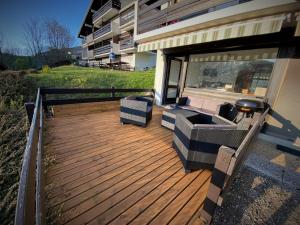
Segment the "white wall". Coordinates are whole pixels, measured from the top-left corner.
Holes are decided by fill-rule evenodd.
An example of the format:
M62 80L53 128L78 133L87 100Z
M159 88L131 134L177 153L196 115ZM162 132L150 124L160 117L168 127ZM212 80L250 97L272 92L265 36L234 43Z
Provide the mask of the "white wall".
M121 56L121 60L122 62L126 62L126 63L130 64L131 67L135 67L134 66L133 54L122 54Z
M166 58L162 51L163 50L157 50L156 64L155 81L154 85L155 93L155 98L157 106L162 104L163 91L164 87L165 72L166 62Z
M135 53L134 56L134 64L135 70L141 71L145 69L146 67L151 68L155 67L156 63L156 54L146 52L142 52L140 53Z

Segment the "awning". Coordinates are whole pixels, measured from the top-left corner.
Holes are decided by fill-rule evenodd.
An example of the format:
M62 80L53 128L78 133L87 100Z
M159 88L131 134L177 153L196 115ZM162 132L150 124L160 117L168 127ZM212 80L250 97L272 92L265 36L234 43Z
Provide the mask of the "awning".
M191 62L212 62L229 61L233 60L236 61L245 61L263 59L276 59L277 57L278 49L276 48L266 48L268 49L263 49L245 50L241 51L221 52L217 53L199 54L190 55L189 60Z
M234 23L211 28L183 34L144 43L138 45L138 52L141 52L182 46L209 42L234 38L273 33L280 32L283 22L286 17L284 14L278 15L265 17L244 21Z

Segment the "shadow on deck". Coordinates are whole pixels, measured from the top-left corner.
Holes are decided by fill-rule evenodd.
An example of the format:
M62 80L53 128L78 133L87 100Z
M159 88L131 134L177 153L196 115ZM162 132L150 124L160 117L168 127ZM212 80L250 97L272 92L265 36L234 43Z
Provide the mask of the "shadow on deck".
M184 173L182 164L171 146L172 138L172 132L160 126L162 109L155 107L153 113L153 117L147 128L130 125L119 125L119 102L108 102L104 103L82 104L59 106L55 108L55 117L47 120L46 151L54 155L56 163L47 170L46 183L52 188L48 193L47 207L50 211L60 207L60 224L139 224L188 224L196 221L207 193L211 175L211 171L207 170L196 171L188 174Z

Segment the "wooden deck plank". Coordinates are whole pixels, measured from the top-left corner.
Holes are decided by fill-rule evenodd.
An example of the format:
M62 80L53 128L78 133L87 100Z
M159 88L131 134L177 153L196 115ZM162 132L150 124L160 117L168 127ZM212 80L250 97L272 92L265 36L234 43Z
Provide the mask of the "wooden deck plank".
M152 119L147 128L130 125L119 125L119 103L114 101L109 103L80 104L55 107L55 117L47 120L47 131L46 150L56 157L56 164L50 167L47 176L46 183L52 187L48 194L49 198L47 204L49 209L61 208L60 224L140 224L182 224L191 223L196 220L205 197L211 172L207 170L195 171L189 174L185 174L178 156L171 146L173 133L160 125L162 109L155 107Z

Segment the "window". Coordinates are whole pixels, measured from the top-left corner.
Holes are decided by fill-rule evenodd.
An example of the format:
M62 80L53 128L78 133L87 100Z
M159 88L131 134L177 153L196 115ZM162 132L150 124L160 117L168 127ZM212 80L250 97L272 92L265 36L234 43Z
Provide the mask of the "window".
M256 50L232 52L228 52L200 55L191 55L187 70L186 87L191 88L199 88L205 90L210 90L222 92L228 92L241 93L246 95L265 96L268 85L277 53L277 49L259 49L261 50Z

